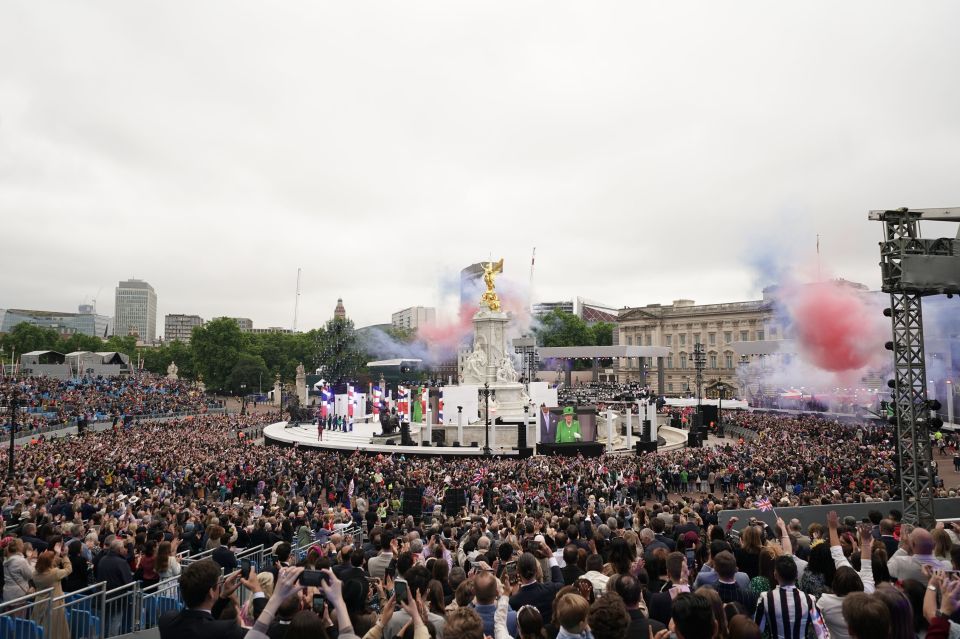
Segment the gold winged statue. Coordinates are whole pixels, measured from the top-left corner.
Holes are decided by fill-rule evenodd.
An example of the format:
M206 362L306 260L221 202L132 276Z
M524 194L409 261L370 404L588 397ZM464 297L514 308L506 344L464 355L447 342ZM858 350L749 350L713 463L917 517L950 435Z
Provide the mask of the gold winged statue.
M487 289L483 294L481 298L481 303L486 305L490 311L497 312L501 311L500 301L495 291L495 274L503 272L503 260L502 258L497 262L492 262L483 264L484 273L483 274L483 279L486 285Z

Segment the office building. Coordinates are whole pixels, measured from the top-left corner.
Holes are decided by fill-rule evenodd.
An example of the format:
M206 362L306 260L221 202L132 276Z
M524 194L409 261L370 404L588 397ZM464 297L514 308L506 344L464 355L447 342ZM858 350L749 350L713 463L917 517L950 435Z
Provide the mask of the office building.
M0 309L0 332L9 333L17 324L26 323L43 328L50 328L56 330L60 335L67 336L75 334L81 334L106 338L110 335L111 317L96 314L93 305L80 305L77 313L19 309Z
M415 306L393 313L391 319L392 327L412 330L416 330L421 326L436 324L436 309L432 307Z
M114 333L121 336L136 335L139 341L145 343L153 343L157 336L156 325L157 297L153 287L143 280L133 279L119 282L116 289L115 302Z
M192 335L193 327L204 326L204 319L197 315L173 314L169 314L165 316L164 340L168 342L179 341L185 343L189 343Z

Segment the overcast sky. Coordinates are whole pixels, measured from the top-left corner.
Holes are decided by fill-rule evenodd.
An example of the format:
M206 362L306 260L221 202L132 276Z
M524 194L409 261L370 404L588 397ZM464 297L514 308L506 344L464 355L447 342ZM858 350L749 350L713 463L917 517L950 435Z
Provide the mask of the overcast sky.
M389 321L390 313L412 304L437 305L462 266L489 257L505 257L506 277L527 283L531 251L536 246L535 301L583 296L621 307L690 297L700 303L752 299L777 272L814 265L817 232L825 270L878 288L880 224L865 220L870 208L960 206L960 2L519 2L321 2L157 1L46 2L5 0L0 6L0 307L69 310L98 294L98 310L112 315L116 281L133 276L148 280L159 294L158 333L165 313L246 316L258 326L292 325L297 268L304 269L299 328L318 326L331 316L338 295L358 325Z

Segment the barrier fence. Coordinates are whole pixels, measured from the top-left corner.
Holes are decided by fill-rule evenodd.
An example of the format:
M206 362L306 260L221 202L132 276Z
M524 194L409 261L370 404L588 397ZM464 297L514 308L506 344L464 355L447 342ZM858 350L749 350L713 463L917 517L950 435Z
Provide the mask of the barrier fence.
M108 591L104 581L54 598L52 588L40 591L0 604L0 639L41 639L65 636L75 639L106 639L156 627L163 613L182 610L183 606L178 575L147 587L136 581ZM272 554L272 549L258 546L235 551L238 562L249 561L256 573L270 570L276 558ZM314 534L311 542L292 548L291 559L295 562L302 561L311 546L318 542L325 542L326 530ZM212 556L212 549L193 555L182 553L177 556L182 568ZM336 531L345 537L350 536L354 544L362 543L363 534L361 526L355 525ZM250 600L252 593L242 585L237 591L240 607Z
M17 437L21 438L60 432L77 427L78 418L71 418L65 422L61 422L33 428L24 428L22 423L18 422ZM129 415L135 420L157 420L174 419L191 416L216 415L227 413L226 408L210 406L203 414L191 411L170 413L153 413L134 415ZM92 421L88 423L87 428L94 429L99 425L112 423L112 418L103 420ZM3 427L3 432L8 435L10 428L9 422L5 420ZM122 416L117 423L122 423Z

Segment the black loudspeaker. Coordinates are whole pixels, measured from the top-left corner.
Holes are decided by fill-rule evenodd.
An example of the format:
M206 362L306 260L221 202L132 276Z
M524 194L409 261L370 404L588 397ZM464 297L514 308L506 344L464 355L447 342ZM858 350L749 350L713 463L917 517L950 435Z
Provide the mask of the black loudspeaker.
M642 420L641 441L646 442L650 442L652 433L651 420L647 419Z
M643 441L639 441L635 443L636 449L636 454L641 455L646 453L657 452L658 448L658 442Z
M522 451L523 449L527 448L527 423L521 423L517 425L517 448Z
M680 417L676 415L672 415L670 425L674 428L678 428L678 430L682 426Z
M702 427L703 423L702 419L702 415L695 412L691 414L691 430L697 430L699 431Z
M412 515L418 517L422 514L422 488L418 487L408 487L403 489L402 512L404 516Z
M432 431L432 443L436 446L445 446L445 431L440 429Z
M717 424L718 418L718 413L717 406L705 404L701 406L703 418L703 426L709 427L711 423Z
M446 516L453 517L460 513L467 504L464 489L461 487L452 487L447 489L444 495L443 506L443 510Z
M519 459L525 459L533 456L534 449L532 447L528 447L524 446L519 448Z
M701 442L700 433L692 431L688 433L687 446L691 448L701 448Z

